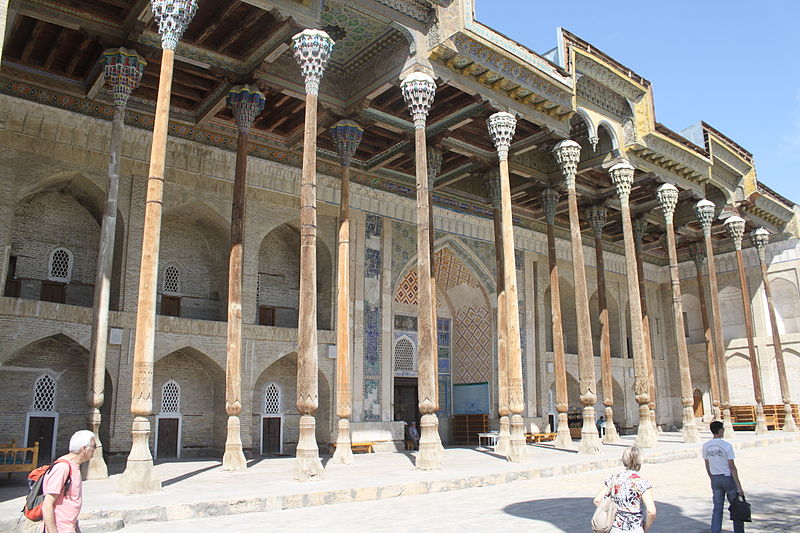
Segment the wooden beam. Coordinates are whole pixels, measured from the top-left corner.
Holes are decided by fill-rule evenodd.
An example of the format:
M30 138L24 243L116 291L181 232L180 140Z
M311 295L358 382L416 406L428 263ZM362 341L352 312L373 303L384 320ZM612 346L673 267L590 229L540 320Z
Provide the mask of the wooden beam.
M23 64L28 62L36 42L41 33L44 26L43 22L37 19L34 23L31 33L23 49L20 60Z
M226 14L232 10L237 8L242 3L238 0L236 0L230 4L226 2L222 2L216 10L210 19L213 22L207 26L203 30L194 40L194 43L199 44L204 44L205 42L224 20ZM222 50L222 46L217 49ZM237 32L231 32L235 35Z
M92 42L92 38L86 37L81 44L78 51L74 53L66 70L66 73L69 75L74 76L74 71L78 63L82 57L86 52Z
M57 35L51 47L44 65L45 70L50 70L54 61L57 56L67 30L63 27L59 27Z

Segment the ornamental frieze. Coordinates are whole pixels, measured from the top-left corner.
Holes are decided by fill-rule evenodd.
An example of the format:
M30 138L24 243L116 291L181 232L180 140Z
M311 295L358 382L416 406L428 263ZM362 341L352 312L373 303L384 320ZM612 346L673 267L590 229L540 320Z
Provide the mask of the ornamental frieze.
M571 94L565 90L559 88L551 82L533 71L489 48L462 33L458 33L453 38L453 42L458 52L478 64L498 74L543 97L568 109L572 108Z
M625 98L612 91L598 82L586 76L581 76L578 81L576 86L576 90L578 98L587 101L619 118L621 123L626 117L633 115L630 106Z
M707 159L686 149L681 148L656 134L648 134L644 139L647 148L693 171L701 176L708 176L710 161Z
M590 57L583 54L576 50L575 57L575 64L577 72L585 75L599 82L627 99L637 101L645 94L645 90L632 81L625 78L610 68L602 64Z

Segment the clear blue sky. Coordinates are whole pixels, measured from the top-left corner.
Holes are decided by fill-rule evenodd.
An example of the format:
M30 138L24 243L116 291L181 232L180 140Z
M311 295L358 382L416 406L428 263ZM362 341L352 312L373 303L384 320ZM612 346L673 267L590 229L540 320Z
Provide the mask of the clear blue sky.
M795 202L800 203L800 0L610 0L604 1L476 0L476 19L541 54L556 46L556 27L561 26L582 38L652 82L658 120L677 132L703 119L755 155L759 180Z

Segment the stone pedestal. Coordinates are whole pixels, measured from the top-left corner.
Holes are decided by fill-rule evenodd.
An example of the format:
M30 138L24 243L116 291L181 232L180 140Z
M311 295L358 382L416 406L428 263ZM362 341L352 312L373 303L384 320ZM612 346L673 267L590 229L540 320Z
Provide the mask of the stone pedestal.
M349 465L353 463L353 455L351 447L350 432L350 424L349 420L344 418L339 420L338 424L338 428L336 446L331 462L333 464L344 464Z
M134 417L132 428L132 448L128 457L126 469L120 477L118 489L125 494L142 494L161 490L161 482L156 478L153 460L148 444L150 433L150 422L148 418L141 416Z
M238 471L245 470L247 466L247 461L243 452L241 438L240 420L238 416L229 416L227 423L227 437L223 459L222 469L226 471Z
M304 415L300 417L299 426L299 438L296 450L296 456L293 476L296 481L305 481L322 479L324 472L322 464L319 457L319 453L315 437L315 420L313 416L308 415Z

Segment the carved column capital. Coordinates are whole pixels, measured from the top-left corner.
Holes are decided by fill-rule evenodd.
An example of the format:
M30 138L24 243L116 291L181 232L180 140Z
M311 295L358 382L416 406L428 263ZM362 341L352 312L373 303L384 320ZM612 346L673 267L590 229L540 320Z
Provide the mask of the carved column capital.
M496 112L490 116L487 122L488 131L492 141L496 148L499 160L503 161L508 159L508 151L515 132L516 124L516 118L511 113L505 112Z
M103 53L101 60L104 65L104 73L105 81L110 87L114 96L114 106L118 108L125 108L130 95L139 85L145 67L148 63L134 51L120 47L107 50Z
M668 183L664 183L657 189L656 194L657 198L667 224L672 224L675 209L677 205L678 197L679 193L677 187Z
M570 140L564 140L556 144L553 150L554 156L559 166L565 181L566 189L574 189L578 163L580 159L580 146L577 142Z
M621 204L628 205L632 185L634 179L635 167L625 160L623 160L610 168L609 173L612 183L616 188Z
M434 100L436 88L435 82L431 76L422 72L414 72L406 77L401 83L401 89L404 99L410 110L414 123L415 129L424 129L429 111Z
M353 121L348 119L338 121L328 130L332 140L337 149L341 165L348 168L351 164L352 158L356 151L363 137L363 129L360 125Z
M441 171L443 156L442 151L433 147L428 147L427 152L428 187L433 189L434 181Z
M690 244L688 248L690 257L694 262L698 272L702 270L702 268L706 260L706 255L704 246L702 242L697 241Z
M704 199L697 202L695 206L695 210L696 216L702 227L704 235L710 235L711 227L714 217L716 207L714 203L706 199Z
M766 246L769 242L770 234L764 227L758 227L750 233L751 242L756 247L760 261L764 264L766 261L766 253L765 255Z
M724 225L729 235L733 241L736 250L741 250L742 241L746 224L745 220L738 216L734 215L725 220Z
M233 87L229 92L226 99L227 104L233 114L239 133L244 135L248 134L251 127L255 119L265 106L265 98L262 92L253 86L247 85L239 85Z
M500 178L499 169L495 167L486 172L484 177L484 181L489 198L493 208L499 210L501 205Z
M552 188L546 188L541 193L541 202L545 217L548 225L554 225L557 206L559 202L560 195L558 191Z
M602 237L604 227L607 220L607 209L600 205L593 205L587 209L586 213L587 217L591 224L596 237L598 239Z
M319 86L335 42L323 30L307 29L292 37L294 55L304 77L306 93L315 95L319 94Z
M197 7L197 0L152 0L151 5L155 20L158 26L158 30L161 36L163 49L175 50L178 42L196 13Z

